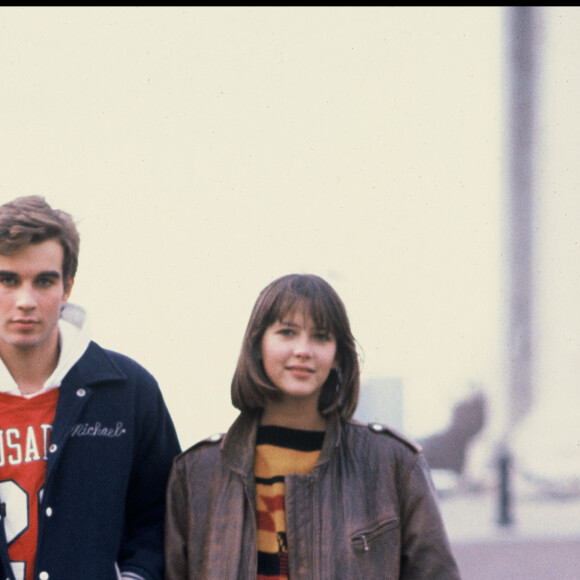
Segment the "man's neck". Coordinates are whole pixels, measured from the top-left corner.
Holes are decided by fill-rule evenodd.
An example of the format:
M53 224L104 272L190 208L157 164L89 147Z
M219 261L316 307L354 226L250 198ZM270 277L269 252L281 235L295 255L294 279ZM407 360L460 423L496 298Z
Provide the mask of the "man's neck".
M32 349L23 349L6 344L0 351L0 357L13 378L22 394L34 394L42 389L46 381L54 371L58 363L60 351L58 333L54 337Z

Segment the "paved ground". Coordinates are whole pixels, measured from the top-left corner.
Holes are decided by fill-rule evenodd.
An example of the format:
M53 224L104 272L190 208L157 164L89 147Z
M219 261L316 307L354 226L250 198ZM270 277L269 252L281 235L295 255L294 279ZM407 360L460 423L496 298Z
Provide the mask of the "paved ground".
M462 575L462 580L580 580L580 497L568 499L557 499L533 497L512 498L510 513L512 517L512 525L498 525L500 512L498 496L492 492L478 493L461 493L442 497L440 503L445 522Z

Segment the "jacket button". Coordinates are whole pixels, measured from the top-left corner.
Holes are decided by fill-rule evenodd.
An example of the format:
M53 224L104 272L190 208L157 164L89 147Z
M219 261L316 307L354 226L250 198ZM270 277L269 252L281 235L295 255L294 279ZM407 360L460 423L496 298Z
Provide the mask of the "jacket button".
M49 447L49 452L51 453L55 453L58 447L57 445L53 443Z
M79 388L76 392L77 396L82 397L84 397L86 394L86 390L82 388Z
M39 579L42 580L48 580L49 578L49 574L47 573L49 572L43 571L39 573Z
M48 517L51 517L53 513L53 511L51 507L48 507L45 512Z

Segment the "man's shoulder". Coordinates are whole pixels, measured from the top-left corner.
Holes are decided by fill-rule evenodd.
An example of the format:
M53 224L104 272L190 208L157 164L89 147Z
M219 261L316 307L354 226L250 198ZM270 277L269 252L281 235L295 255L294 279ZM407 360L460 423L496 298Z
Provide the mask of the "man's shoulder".
M85 380L96 381L117 381L130 380L138 378L147 382L156 382L152 374L141 364L131 357L118 351L106 348L94 341L90 341L89 345L76 364L77 370Z

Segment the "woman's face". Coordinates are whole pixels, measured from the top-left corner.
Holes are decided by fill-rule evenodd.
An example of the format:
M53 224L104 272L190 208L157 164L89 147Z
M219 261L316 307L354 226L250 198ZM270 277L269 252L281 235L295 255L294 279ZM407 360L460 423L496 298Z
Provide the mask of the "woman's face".
M326 329L317 328L305 308L297 308L281 321L277 321L267 328L262 338L261 351L265 372L273 383L280 389L284 400L293 399L310 399L317 404L321 390L332 368L337 368L336 353L337 349L335 337Z

